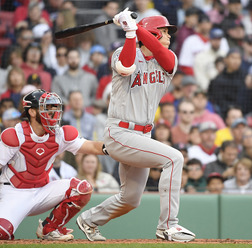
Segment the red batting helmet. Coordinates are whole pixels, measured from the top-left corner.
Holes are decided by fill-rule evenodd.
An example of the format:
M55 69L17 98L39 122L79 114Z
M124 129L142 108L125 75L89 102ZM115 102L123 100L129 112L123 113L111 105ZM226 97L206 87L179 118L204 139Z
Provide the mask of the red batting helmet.
M149 32L154 34L157 35L157 39L158 39L162 38L162 34L159 29L159 28L168 27L168 30L169 34L172 34L176 32L177 31L177 27L173 25L170 25L169 22L166 17L162 16L150 16L152 17L147 17L142 19L138 24L139 25L149 31Z

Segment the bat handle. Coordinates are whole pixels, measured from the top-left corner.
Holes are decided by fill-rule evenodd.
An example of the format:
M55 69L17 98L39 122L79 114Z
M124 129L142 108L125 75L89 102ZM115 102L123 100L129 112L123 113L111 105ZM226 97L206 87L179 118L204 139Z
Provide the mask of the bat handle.
M134 11L133 13L132 11L131 16L133 19L137 19L138 16L137 15Z

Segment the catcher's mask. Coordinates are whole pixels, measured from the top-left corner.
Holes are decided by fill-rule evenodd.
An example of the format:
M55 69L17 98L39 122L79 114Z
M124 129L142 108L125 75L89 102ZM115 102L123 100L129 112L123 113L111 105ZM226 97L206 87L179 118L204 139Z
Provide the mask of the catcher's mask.
M162 38L162 34L159 28L167 27L168 29L168 33L171 34L175 33L177 31L177 27L174 25L170 25L170 24L166 17L162 16L150 16L152 17L147 17L142 19L138 24L139 25L149 31L150 33L155 34L158 40L161 38Z
M55 93L50 93L43 90L36 90L24 96L23 101L24 113L23 111L22 117L26 116L27 118L29 115L28 111L30 107L31 108L38 109L38 111L41 123L44 129L47 133L51 133L54 134L57 128L59 128L62 117L62 101L60 97Z

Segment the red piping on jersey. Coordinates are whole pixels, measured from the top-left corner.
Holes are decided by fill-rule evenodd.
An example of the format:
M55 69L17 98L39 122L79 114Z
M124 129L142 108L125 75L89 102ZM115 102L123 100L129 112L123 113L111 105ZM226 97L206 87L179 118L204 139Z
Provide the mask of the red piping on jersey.
M113 138L110 133L110 129L108 128L110 138L114 140L113 141L121 145L121 146L136 150L141 151L147 153L155 154L156 155L167 158L168 159L172 162L172 167L170 180L169 195L169 207L167 223L167 227L169 230L169 224L168 224L170 217L170 211L171 207L170 209L171 201L171 190L172 178L174 166L174 163L172 159L168 157L161 154L156 153L151 151L148 151L137 148L132 147L125 145L124 145L118 141Z

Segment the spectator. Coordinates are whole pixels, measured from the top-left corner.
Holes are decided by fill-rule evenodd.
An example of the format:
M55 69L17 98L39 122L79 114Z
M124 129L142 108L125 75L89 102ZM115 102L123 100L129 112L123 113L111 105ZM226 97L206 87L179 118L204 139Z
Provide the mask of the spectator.
M180 143L187 144L189 140L189 133L192 126L192 122L194 118L194 114L195 110L194 104L191 101L187 100L183 100L179 103L178 108L178 120L177 124L172 127L171 130L172 144L176 144Z
M30 75L27 80L27 85L32 85L36 87L37 89L41 88L41 80L38 74L34 73Z
M0 123L2 123L2 116L5 110L10 109L8 108L12 108L16 107L13 105L15 105L14 101L10 98L5 98L1 100L0 103L0 121L1 119Z
M179 69L181 70L188 75L194 75L193 67L195 55L200 52L207 49L210 29L212 28L212 25L207 15L203 14L199 15L199 21L197 27L197 33L186 38L182 46L181 51L179 57Z
M77 35L76 36L75 41L76 39L76 46L80 54L80 65L81 69L85 64L87 64L90 59L90 50L93 45L94 45L95 41L94 33L91 31Z
M208 122L202 122L199 127L201 142L199 145L194 145L188 148L188 155L189 159L195 158L200 160L204 167L207 163L214 162L217 158L215 151L217 147L214 144L216 133L217 128L214 122L206 121Z
M245 37L245 32L243 24L240 22L238 23L234 21L231 21L227 26L226 35L229 47L232 48L238 48L241 53L242 53L242 43Z
M215 26L220 26L220 24L223 20L225 15L225 8L224 1L220 0L213 0L212 3L212 9L206 12L210 19L210 20L214 25Z
M237 162L238 158L238 148L237 144L233 141L226 141L222 143L217 159L217 160L207 164L204 171L204 175L206 178L211 174L215 172L221 174L224 179L228 179L234 176L234 171L233 167L236 162Z
M1 61L1 67L5 69L9 66L10 62L10 55L13 50L17 48L20 48L22 54L25 51L29 44L33 42L34 40L33 34L31 29L25 28L21 28L16 31L16 42L12 45L4 50Z
M28 3L17 7L14 13L13 25L15 26L21 21L23 21L27 19L28 15L28 9L30 4L30 8L33 4L38 4L39 6L42 10L41 14L41 18L46 21L49 25L51 27L52 25L49 15L47 11L42 9L42 5L43 5L42 1L36 0L28 0L30 1L25 1Z
M52 2L51 3L54 1L53 5L54 3L55 8L51 8L51 14L53 22L53 32L63 30L69 28L75 27L77 26L76 17L76 9L72 1L65 1L59 0L53 1L55 0L48 0ZM72 39L72 37L68 38L59 40L55 40L55 44L58 45L62 44L63 45L67 46L69 48L75 48L76 46L76 42L75 44L76 38ZM78 34L77 36L75 36L77 39Z
M56 48L56 64L54 68L56 72L56 75L62 75L68 70L68 66L66 56L67 56L68 48L64 45L58 45Z
M180 27L184 23L185 19L185 13L187 9L194 7L194 0L182 0L180 4L181 4L180 8L177 9L177 25Z
M98 156L94 155L86 154L81 157L80 163L78 167L78 173L77 178L82 179L80 180L86 179L92 186L95 192L102 193L106 193L119 192L119 185L117 181L109 174L101 171L101 165L99 161Z
M21 68L16 67L14 68L13 68L9 71L7 79L7 90L5 93L1 94L0 99L9 98L11 98L14 102L16 109L18 106L20 101L20 97L21 97L20 93L22 89L26 83L25 77L23 72Z
M247 13L243 15L242 20L243 26L244 24L245 31L247 35L252 35L252 21L251 23L252 17L252 1L249 1L247 7L248 12Z
M99 67L100 66L106 62L107 58L107 56L106 51L104 47L100 45L95 45L91 47L90 52L90 58L88 62L82 67L83 70L91 73L96 76L97 76L97 74Z
M247 127L243 132L242 142L243 146L243 151L241 155L241 157L243 157L248 158L252 160L252 129Z
M170 126L173 126L175 124L176 114L176 110L174 104L169 102L163 102L165 103L161 103L159 109L160 107L160 113L159 118L167 121L168 123L169 121Z
M183 79L185 75L183 72L178 70L175 74L173 78L171 83L172 83L169 87L169 92L166 93L162 98L160 102L161 104L165 102L174 102L177 106L177 102L183 97L182 86L182 79Z
M188 155L188 146L187 144L179 143L174 145L173 146L173 147L181 152L184 158L184 164L185 166L188 160L189 160Z
M176 36L176 48L175 52L178 57L179 57L181 49L185 39L189 36L194 34L196 33L195 29L198 23L199 13L199 9L194 7L190 7L192 8L188 8L185 12L185 20L183 24L179 29Z
M9 65L7 69L10 69L12 67L21 67L22 63L23 65L23 60L22 51L20 47L14 47L12 51L11 50L8 62L8 66Z
M225 63L226 67L225 67L224 71L211 81L208 89L209 99L213 104L219 106L221 116L224 117L224 113L228 110L228 106L237 104L241 106L244 113L247 113L247 107L245 107L246 103L250 100L246 96L245 78L245 73L240 69L241 63L241 55L238 49L230 49L230 50L225 58Z
M192 101L195 107L195 113L193 123L194 125L198 125L203 122L207 121L211 121L214 122L217 127L217 129L221 129L225 127L225 124L223 120L218 114L210 112L207 108L208 100L207 94L205 91L198 89L194 94Z
M180 9L183 2L185 2L186 1L169 0L170 1L156 0L151 1L153 2L156 9L162 13L162 15L166 16L167 19L169 19L170 23L174 25L178 26L178 17L177 13L179 9ZM187 8L188 8L188 6L184 7Z
M208 193L213 194L221 194L223 192L224 186L224 179L221 174L214 172L207 177L207 189Z
M42 23L37 25L32 29L35 41L39 43L41 47L43 56L43 64L48 68L54 69L55 68L57 63L56 56L56 47L53 43L53 39L52 32L50 28L47 24Z
M249 69L252 65L252 33L251 35L247 35L242 42L242 46L243 50L242 55L242 64L241 66L245 73L249 73Z
M45 7L44 9L48 12L50 16L50 21L51 19L54 23L57 18L59 14L61 8L63 4L64 0L49 0L45 1Z
M190 191L191 193L192 191L191 187L197 192L202 192L206 191L206 180L203 174L203 170L201 161L197 159L194 158L189 160L186 165L188 170L188 180L186 186L185 185L186 191L187 191L189 187Z
M144 190L151 192L158 192L158 188L160 176L161 174L162 168L150 168L149 176L146 184L146 189Z
M157 10L154 8L150 7L150 0L134 0L135 9L138 17L137 17L136 21L138 22L144 18L147 17L161 15L161 13Z
M217 130L216 135L215 145L219 147L220 146L221 146L224 141L233 140L233 136L231 130L231 125L236 119L244 117L242 111L240 107L235 105L230 105L227 110L224 117L226 126L227 127Z
M231 127L231 131L233 138L234 142L237 144L239 152L239 155L242 152L243 148L242 144L243 136L244 131L247 126L247 123L245 118L238 118L232 123Z
M51 170L49 174L49 178L51 182L52 181L62 179L70 179L77 176L77 171L70 165L63 161L64 153L64 152L58 155L57 155L53 164L53 168Z
M112 43L120 38L119 29L119 27L115 25L108 25L100 29L95 29L94 31L96 43L97 43L103 46L108 52ZM119 2L116 0L110 0L104 2L103 10L103 14L97 17L93 22L96 23L102 22L105 20L112 19L119 11Z
M50 91L51 87L52 78L50 74L46 71L45 70L44 66L42 63L43 59L42 52L40 45L37 43L31 43L26 49L24 52L24 62L21 67L24 72L26 80L27 80L30 75L34 73L35 73L40 76L41 82L41 88L47 91Z
M188 144L191 145L199 145L201 143L201 139L199 130L199 126L197 125L192 125L191 129L190 130Z
M218 74L218 71L215 65L215 62L218 57L225 57L227 52L227 51L221 49L220 44L221 46L221 40L224 36L224 34L222 30L218 28L213 28L210 32L210 47L204 51L200 52L195 56L193 69L194 71L195 77L201 89L206 91L208 88L210 81L215 78Z
M20 118L21 114L16 108L10 108L6 110L3 113L2 117L2 121L3 127L1 131L3 131L3 130L8 128L13 127L18 123L20 122Z
M155 128L153 132L153 138L156 140L168 145L171 145L171 137L170 124L166 120L160 119L158 119L160 120L156 123Z
M69 122L70 125L75 127L78 131L80 136L84 137L84 138L89 140L93 140L93 135L95 123L96 121L94 116L84 110L84 103L85 99L84 99L81 91L71 91L68 97L68 101L70 109L64 112L63 116L63 120Z
M33 2L30 2L28 8L28 14L26 19L24 20L18 21L15 26L17 29L22 27L31 29L36 25L41 23L45 23L49 25L50 27L51 23L49 19L48 21L48 18L44 18L42 15L42 11L41 7L38 2Z
M58 94L62 99L63 103L67 104L67 99L69 95L70 91L81 91L84 99L86 99L84 103L85 107L91 106L92 102L94 101L98 82L95 76L90 73L84 71L79 67L80 63L80 55L77 49L70 49L67 54L67 61L69 69L61 76L56 76L53 81L52 86L52 91Z
M97 76L99 83L96 93L96 99L101 99L105 89L108 84L111 83L112 78L112 74L111 61L112 55L115 51L115 50L123 45L121 42L117 41L116 41L111 44L110 50L108 53L108 59L106 63L100 65L98 69Z
M192 76L187 75L183 77L181 83L182 89L181 87L182 94L182 98L180 100L184 99L188 100L192 100L194 93L197 91L198 85L194 77ZM178 101L174 104L176 105L176 103L178 104Z
M227 34L228 25L229 27L230 23L241 23L242 11L242 9L241 0L228 0L227 9L227 17L226 15L221 24L222 31L223 29Z
M224 192L227 193L242 193L240 194L248 193L252 193L252 181L251 177L252 173L252 162L250 159L246 158L241 158L234 166L234 171L235 177L224 182Z
M181 188L181 193L185 193L186 191L186 185L188 181L188 169L186 165L184 167L183 165L182 173Z

